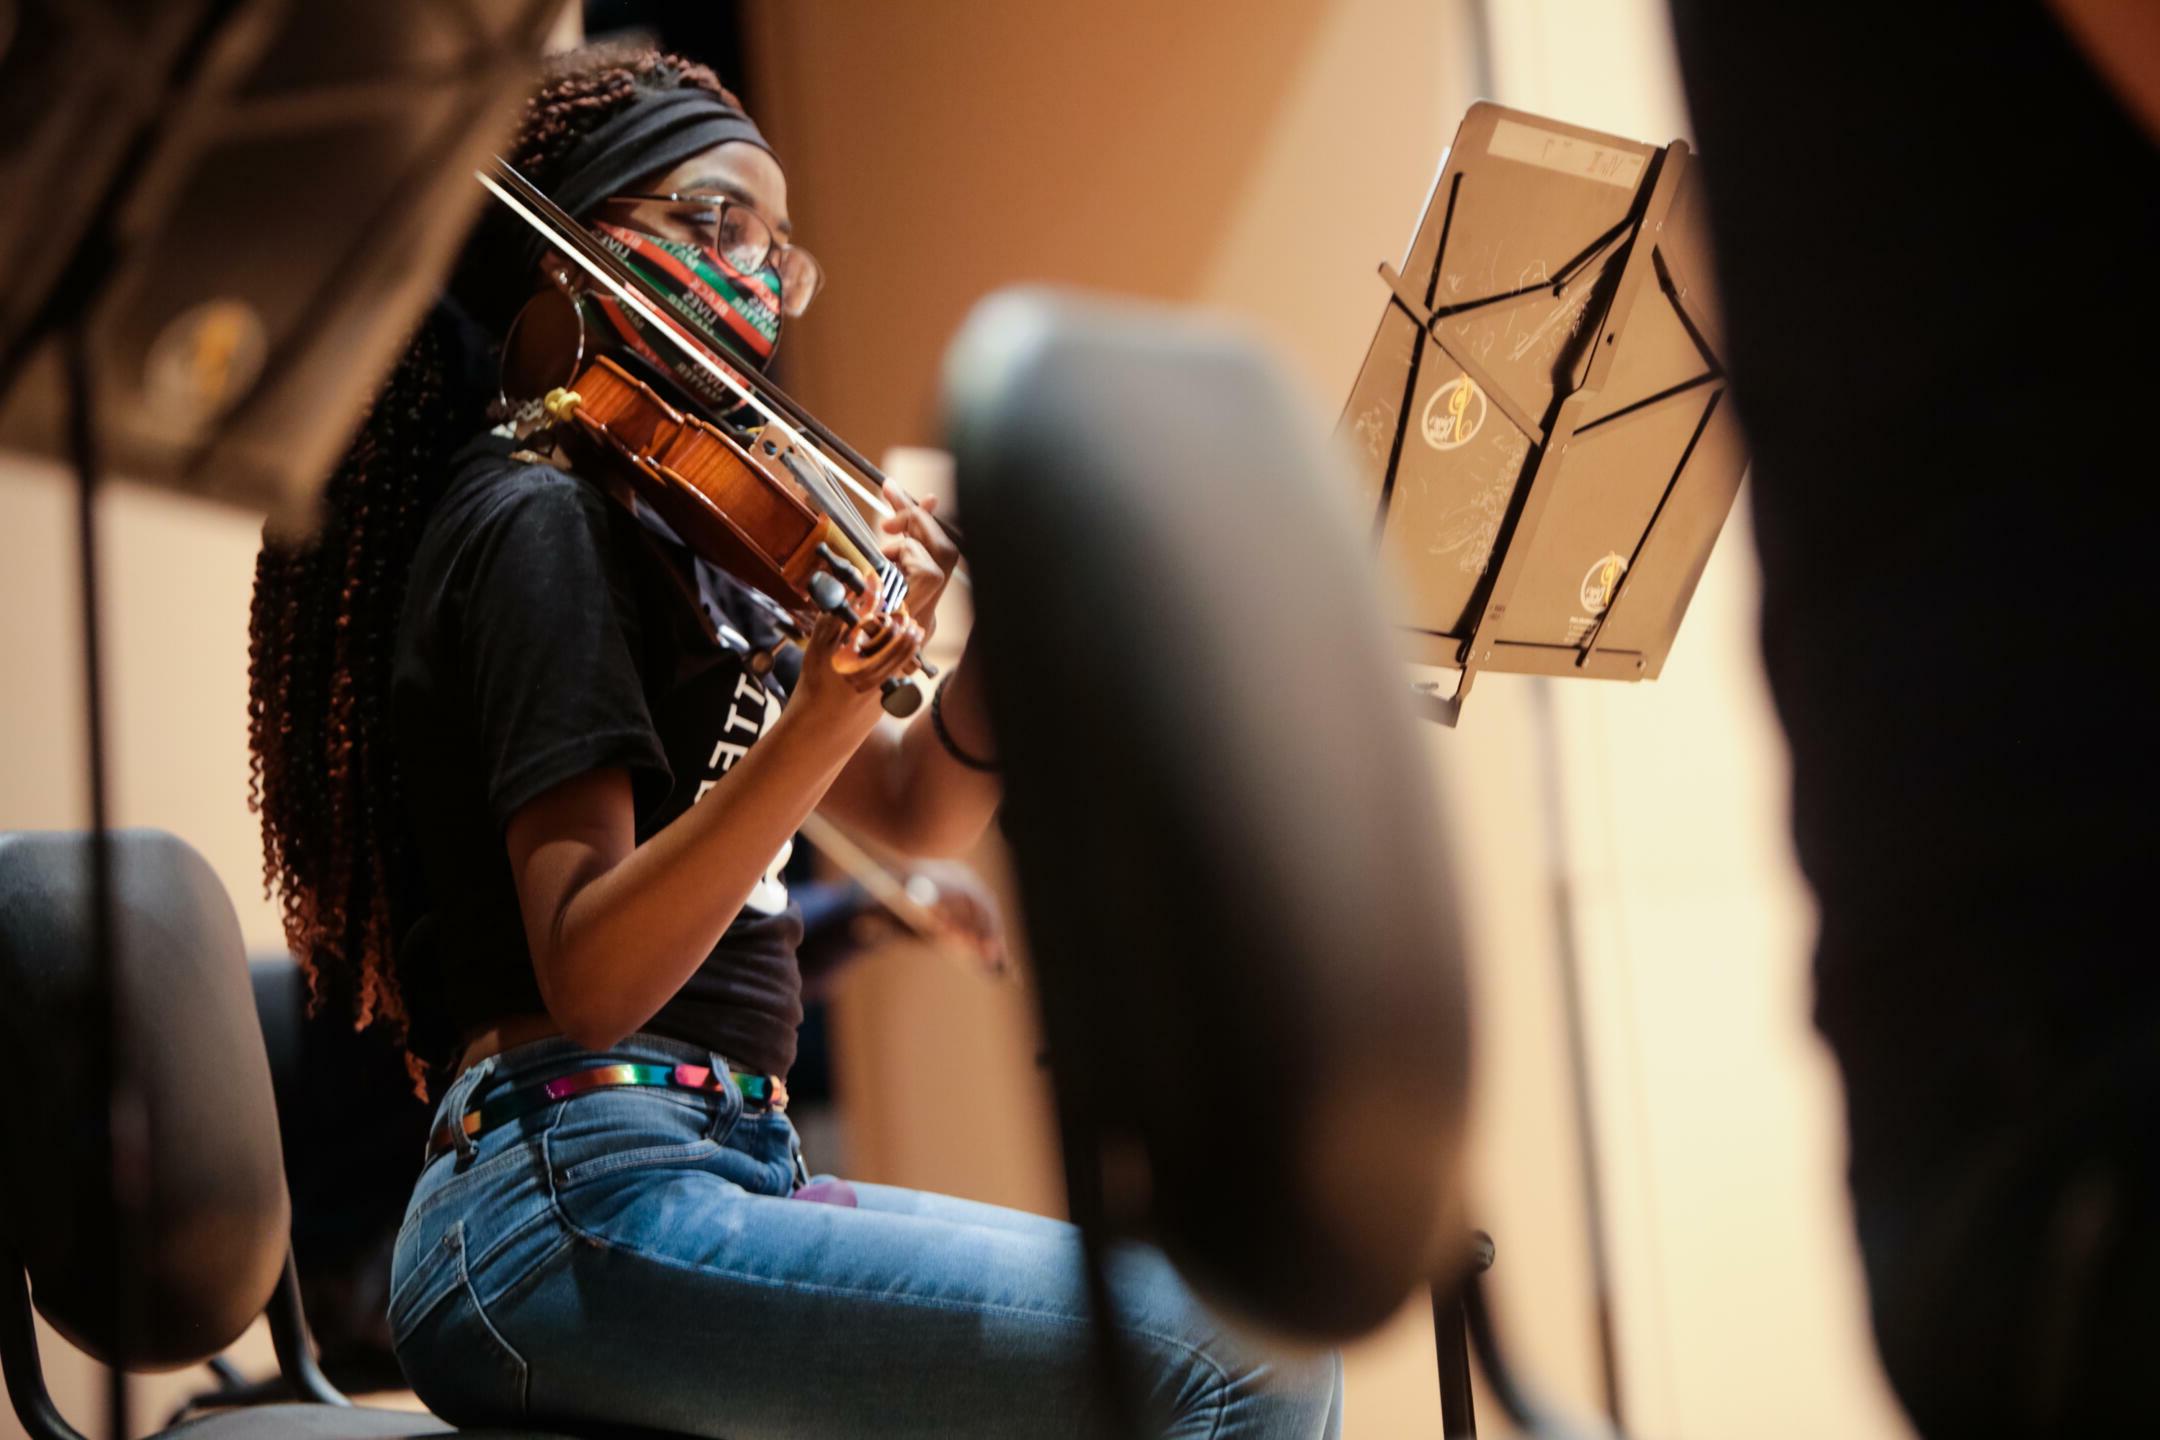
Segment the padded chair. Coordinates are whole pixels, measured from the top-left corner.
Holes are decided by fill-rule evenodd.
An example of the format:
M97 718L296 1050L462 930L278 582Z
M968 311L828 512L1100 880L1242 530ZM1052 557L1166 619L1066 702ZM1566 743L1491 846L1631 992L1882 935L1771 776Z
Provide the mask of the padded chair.
M1294 387L1249 342L1174 312L1014 290L980 305L947 356L948 429L975 586L975 632L1004 779L1004 807L1061 1116L1073 1215L1103 1232L1157 1241L1202 1294L1252 1324L1312 1343L1344 1344L1388 1320L1416 1289L1461 1269L1469 1248L1459 1183L1469 1078L1464 944L1432 779L1375 581L1368 522L1344 500L1354 491Z
M453 1434L434 1416L351 1406L316 1369L290 1256L289 1211L271 1082L237 919L225 889L199 854L172 834L138 829L111 835L116 973L111 1042L125 1048L134 1080L139 1225L122 1227L107 1188L107 1033L94 959L89 837L72 833L0 834L0 1047L18 1081L0 1109L0 1364L15 1411L33 1440L83 1440L54 1407L40 1369L31 1304L69 1341L106 1364L140 1371L197 1365L225 1348L267 1309L280 1366L291 1386L313 1400L212 1413L162 1432L170 1440L369 1440ZM566 1440L534 1430L454 1432L503 1440Z

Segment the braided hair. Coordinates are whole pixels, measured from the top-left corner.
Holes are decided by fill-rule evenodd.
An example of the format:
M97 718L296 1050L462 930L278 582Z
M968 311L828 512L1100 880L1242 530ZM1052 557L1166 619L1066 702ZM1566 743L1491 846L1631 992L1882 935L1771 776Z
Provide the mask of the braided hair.
M459 373L471 347L461 339L473 324L497 338L532 287L504 257L522 253L514 224L489 216L478 226L453 276L450 294L470 320L455 322L443 306L422 322L326 483L316 532L299 540L266 529L257 564L250 622L250 803L263 825L265 894L278 896L287 944L307 975L311 1014L328 1004L350 1015L356 1028L383 1023L403 1047L416 1085L425 1085L423 1056L440 1055L454 1037L432 1031L397 970L396 942L427 907L403 803L391 731L391 667L411 558L430 507L446 483L453 450L486 425L484 392ZM563 162L579 140L644 95L675 88L698 87L738 104L708 68L659 51L593 47L555 58L528 104L506 156L542 189L552 189Z

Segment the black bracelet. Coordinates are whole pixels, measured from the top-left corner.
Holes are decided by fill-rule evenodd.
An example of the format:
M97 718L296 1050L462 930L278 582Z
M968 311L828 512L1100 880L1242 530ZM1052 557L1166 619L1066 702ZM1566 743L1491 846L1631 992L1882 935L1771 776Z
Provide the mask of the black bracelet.
M995 760L978 757L967 752L956 743L946 726L942 712L942 698L948 677L940 680L933 692L929 712L930 720L935 736L952 759L964 767L981 772L995 773L1000 768Z

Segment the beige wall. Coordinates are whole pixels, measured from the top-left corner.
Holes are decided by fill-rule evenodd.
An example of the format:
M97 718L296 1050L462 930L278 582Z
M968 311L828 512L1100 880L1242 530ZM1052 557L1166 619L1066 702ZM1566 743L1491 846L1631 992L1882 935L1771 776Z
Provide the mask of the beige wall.
M1430 734L1467 873L1481 1037L1474 1187L1501 1249L1499 1300L1527 1369L1579 1411L1598 1403L1588 1259L1562 1033L1554 866L1565 880L1586 978L1624 1388L1639 1432L1678 1437L1900 1434L1868 1352L1841 1189L1834 1079L1805 1025L1808 915L1785 848L1782 762L1753 656L1753 560L1738 522L1721 544L1661 682L1625 689L1483 680L1461 731ZM833 274L832 290L784 349L793 387L864 450L933 440L936 356L969 303L1000 283L1045 278L1208 306L1233 316L1277 350L1329 418L1351 380L1381 301L1373 264L1399 256L1438 154L1473 91L1462 0L1105 0L1080 7L992 0L762 0L753 8L764 119L790 164L799 229ZM245 619L256 527L246 517L124 489L107 503L117 819L174 828L206 852L234 894L251 944L276 943L245 793ZM1023 990L988 986L924 955L894 951L854 974L839 1015L855 1146L864 1174L1046 1209L1060 1197ZM75 825L83 816L68 491L52 471L0 462L0 826ZM1494 99L1650 139L1684 133L1657 0L1508 0L1493 4ZM1428 1320L1416 1306L1349 1357L1352 1440L1438 1433ZM95 1377L61 1346L46 1347L64 1407L86 1419ZM1561 821L1541 815L1553 780Z
M124 485L108 487L100 511L113 818L117 823L174 829L206 854L233 892L248 942L260 946L280 943L275 909L262 899L260 831L247 807L247 620L259 520L205 503ZM88 814L73 486L58 468L8 457L0 459L0 677L0 755L0 825L11 829L81 825Z

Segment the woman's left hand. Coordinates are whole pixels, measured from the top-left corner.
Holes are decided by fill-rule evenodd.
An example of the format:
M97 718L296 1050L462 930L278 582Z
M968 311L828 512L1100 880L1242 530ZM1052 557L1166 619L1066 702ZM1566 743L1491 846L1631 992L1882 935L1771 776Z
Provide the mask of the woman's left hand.
M937 926L937 938L979 966L983 973L997 978L1011 974L1014 965L1006 945L1002 915L992 889L970 868L956 861L915 861L903 887L909 898L927 911ZM871 909L860 918L857 931L876 939L905 934L886 912Z
M934 629L936 605L960 559L960 551L934 517L937 501L934 496L918 501L888 481L883 492L892 512L878 521L883 556L900 567L908 579L907 607L910 614L928 633Z

